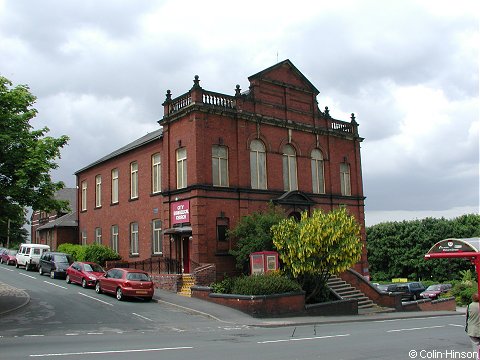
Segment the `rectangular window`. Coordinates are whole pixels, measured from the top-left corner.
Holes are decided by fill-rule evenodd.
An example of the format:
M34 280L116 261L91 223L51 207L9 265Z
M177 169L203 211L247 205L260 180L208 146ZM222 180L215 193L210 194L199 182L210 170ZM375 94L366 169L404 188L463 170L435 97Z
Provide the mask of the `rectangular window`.
M266 160L266 156L265 147L263 143L259 140L256 139L251 142L250 149L250 163L251 181L251 185L252 189L267 189L267 183Z
M187 153L186 148L181 148L176 150L177 170L177 189L179 189L187 187Z
M95 229L95 243L100 245L101 243L102 245L102 229L98 227L96 228Z
M155 219L152 223L152 231L153 249L153 253L156 254L162 254L163 249L162 248L162 224L161 220Z
M101 197L102 183L102 179L101 175L97 175L95 178L95 206L97 207L101 207Z
M228 148L224 146L216 145L212 145L212 180L214 186L221 186L228 187Z
M86 211L87 209L87 182L85 181L84 180L81 184L81 209L82 211Z
M152 193L156 193L161 192L161 158L159 153L152 155Z
M138 198L138 163L135 161L130 164L131 176L131 194L130 198L133 199Z
M138 223L131 223L130 226L130 253L133 255L138 255L139 253L138 244L139 246L138 231Z
M81 233L81 239L82 245L87 245L87 234L86 230L83 230Z
M111 228L111 246L112 250L118 253L118 236L119 238L118 229L118 225L112 225Z
M345 196L351 196L351 192L350 173L350 165L346 163L341 163L340 166L340 172L341 190L341 194Z
M119 182L118 169L113 169L111 172L112 185L111 188L111 203L114 204L118 203L119 199Z
M221 253L224 254L228 253L230 249L227 234L229 227L229 218L225 217L219 217L216 221L216 226L217 248L217 253Z

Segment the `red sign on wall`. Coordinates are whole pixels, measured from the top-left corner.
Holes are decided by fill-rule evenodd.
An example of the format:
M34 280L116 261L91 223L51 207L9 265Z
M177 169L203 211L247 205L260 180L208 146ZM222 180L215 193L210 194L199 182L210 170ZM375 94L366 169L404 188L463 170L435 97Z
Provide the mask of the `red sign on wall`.
M179 201L172 203L171 204L171 222L172 226L176 224L189 223L190 221L189 203L188 199L183 201Z

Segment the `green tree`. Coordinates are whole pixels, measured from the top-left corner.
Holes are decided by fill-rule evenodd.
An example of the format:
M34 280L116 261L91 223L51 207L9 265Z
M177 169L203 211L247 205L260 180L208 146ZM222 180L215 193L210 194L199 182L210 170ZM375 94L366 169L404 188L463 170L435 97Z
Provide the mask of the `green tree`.
M12 88L12 83L0 75L0 220L2 224L8 223L8 219L17 218L20 211L29 206L35 210L67 210L67 202L56 200L53 196L56 191L64 187L63 182L52 182L50 171L59 167L54 161L60 157L60 149L66 145L68 140L67 135L55 138L44 135L50 130L46 127L35 131L29 122L37 115L37 110L33 108L36 98L30 92L27 85L18 85Z
M281 208L270 205L265 212L255 212L241 218L235 227L227 233L228 237L235 241L235 245L230 252L236 259L236 268L245 270L243 271L248 272L249 257L250 253L260 251L269 251L273 249L272 235L271 230L272 225L278 224L281 220L285 219L285 214Z
M467 238L480 236L480 215L468 214L451 220L430 218L419 220L396 222L386 222L366 228L368 259L372 278L376 280L388 280L399 277L413 279L430 280L442 282L461 278L460 271L472 268L471 264L463 259L447 259L425 260L424 256L435 243L446 238Z
M310 217L304 211L299 222L292 218L286 219L272 227L273 237L273 242L287 271L302 284L302 288L306 291L306 302L316 301L325 289L326 282L331 274L335 274L345 271L360 259L362 248L360 232L360 226L354 217L348 214L345 208L340 208L327 213L315 209Z

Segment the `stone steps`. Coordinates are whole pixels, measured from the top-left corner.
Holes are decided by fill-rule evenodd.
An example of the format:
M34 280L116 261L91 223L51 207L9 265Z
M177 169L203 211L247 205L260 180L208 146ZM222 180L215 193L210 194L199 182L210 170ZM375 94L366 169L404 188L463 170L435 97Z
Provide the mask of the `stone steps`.
M333 274L327 282L328 287L336 293L343 299L356 299L358 303L358 309L365 311L378 311L383 308L380 307L359 290L355 288L345 281L338 277Z

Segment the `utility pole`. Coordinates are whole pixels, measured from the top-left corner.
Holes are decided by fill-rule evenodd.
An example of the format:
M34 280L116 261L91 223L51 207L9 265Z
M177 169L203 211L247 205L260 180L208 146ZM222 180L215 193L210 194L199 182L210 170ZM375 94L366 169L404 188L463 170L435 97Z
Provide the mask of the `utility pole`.
M7 222L7 250L9 247L9 243L10 227L10 220L8 217Z

